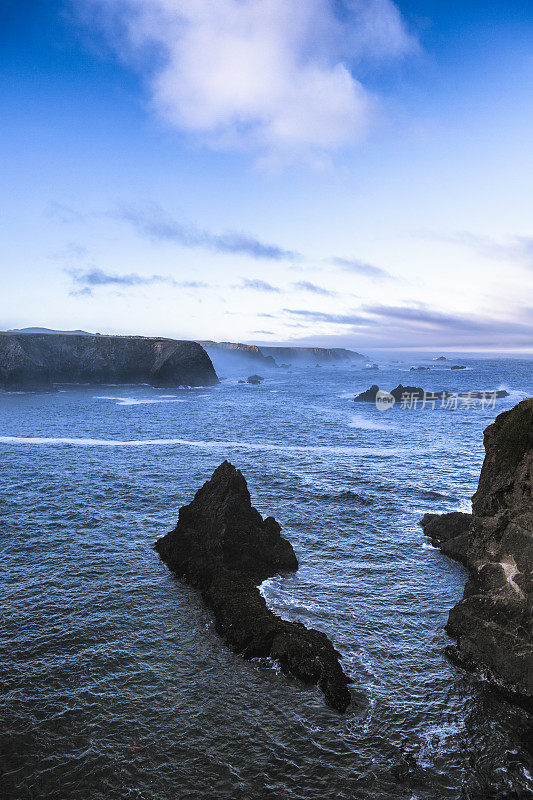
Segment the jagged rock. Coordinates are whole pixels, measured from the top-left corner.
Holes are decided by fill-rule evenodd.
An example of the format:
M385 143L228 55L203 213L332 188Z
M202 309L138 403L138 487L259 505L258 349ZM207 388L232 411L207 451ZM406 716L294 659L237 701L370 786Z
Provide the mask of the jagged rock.
M218 379L208 355L198 343L159 338L64 334L0 333L0 387L9 390L52 390L55 383L148 383L156 387L199 386L217 384Z
M443 515L427 514L422 518L421 523L425 533L430 539L433 545L438 547L449 556L465 563L468 546L468 539L467 532L473 519L471 514L460 512L453 512Z
M253 375L252 375L247 378L247 382L248 384L257 385L261 384L264 379L262 376L255 374Z
M370 388L356 396L353 400L360 402L370 402L375 403L377 394L379 390L379 385L372 385Z
M528 399L500 415L485 431L484 442L486 453L477 490L472 499L473 514L426 515L422 521L425 533L447 554L463 562L470 571L463 598L449 613L447 632L457 640L457 644L447 648L447 654L462 666L482 672L497 685L533 706L533 399Z
M285 621L269 610L257 586L268 577L299 568L292 545L281 536L279 524L271 517L264 519L252 505L245 478L226 460L215 471L211 479L198 491L190 504L181 508L177 528L156 542L155 548L169 568L197 588L214 615L216 630L236 652L247 658L269 656L279 662L283 670L310 684L317 684L322 690L329 705L342 713L350 703L349 682L339 663L339 655L325 634L305 627L302 623Z
M414 366L410 368L410 371L429 371L430 369L430 368L426 366L422 366L414 367Z

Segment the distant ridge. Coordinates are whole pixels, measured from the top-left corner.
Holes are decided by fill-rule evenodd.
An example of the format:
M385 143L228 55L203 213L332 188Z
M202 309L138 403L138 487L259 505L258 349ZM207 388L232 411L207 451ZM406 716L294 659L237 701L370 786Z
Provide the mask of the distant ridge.
M90 336L99 335L80 330L72 330L68 331L62 330L56 330L43 327L25 327L27 328L15 329L10 329L6 332L10 333L33 334L51 334L74 335L85 335Z
M367 359L367 357L357 352L342 348L303 347L267 346L260 346L259 348L264 355L269 355L279 360L290 363L350 363Z
M299 365L323 363L328 364L342 363L347 364L357 362L368 358L357 352L342 348L333 348L286 346L264 346L224 341L220 342L197 340L204 347L212 358L221 353L229 355L235 363L246 360L273 367L292 364Z

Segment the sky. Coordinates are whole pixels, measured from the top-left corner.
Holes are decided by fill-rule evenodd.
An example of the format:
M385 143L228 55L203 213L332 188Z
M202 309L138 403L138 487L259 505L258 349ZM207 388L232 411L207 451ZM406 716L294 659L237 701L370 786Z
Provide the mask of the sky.
M30 326L257 343L348 347L365 353L397 349L533 353L533 4L528 0L465 3L458 0L210 0L4 0L0 5L0 271L0 330Z

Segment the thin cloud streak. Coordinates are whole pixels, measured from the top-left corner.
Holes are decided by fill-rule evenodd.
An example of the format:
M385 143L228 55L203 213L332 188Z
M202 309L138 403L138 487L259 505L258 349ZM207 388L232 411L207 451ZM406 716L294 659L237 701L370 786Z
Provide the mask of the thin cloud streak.
M336 314L332 313L315 311L304 309L293 309L285 308L283 312L293 315L308 319L312 321L353 326L358 326L372 324L372 319L356 314Z
M356 259L348 259L340 257L331 257L330 263L347 271L375 279L392 279L392 277L386 270L366 262Z
M271 293L282 293L280 288L260 279L253 279L243 278L240 286L235 288L250 289L256 291Z
M154 241L170 241L189 248L204 248L223 254L245 255L253 258L279 261L286 260L294 261L300 257L298 253L273 244L265 243L253 236L242 232L229 232L222 234L216 234L189 224L184 223L168 215L161 206L155 203L142 207L123 206L110 215L130 223L138 233Z
M301 281L299 282L293 283L293 287L295 290L309 292L315 294L326 296L334 296L338 295L338 292L331 290L325 288L308 281Z
M125 288L158 284L167 284L175 287L186 288L205 288L209 285L200 281L178 281L167 275L152 274L147 276L136 273L119 274L106 272L100 268L94 267L83 270L67 270L73 281L80 288L71 292L72 296L92 296L94 288L106 286Z

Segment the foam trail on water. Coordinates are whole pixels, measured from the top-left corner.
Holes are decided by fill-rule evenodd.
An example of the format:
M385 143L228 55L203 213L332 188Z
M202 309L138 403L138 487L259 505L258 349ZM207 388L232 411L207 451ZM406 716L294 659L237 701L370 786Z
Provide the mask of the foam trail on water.
M253 443L234 441L198 441L175 438L138 440L113 440L93 438L41 437L0 436L0 443L7 444L52 445L64 445L102 447L126 447L179 445L207 449L220 449L233 448L254 451L260 451L293 453L317 453L337 455L366 455L390 457L402 454L403 448L394 447L388 448L369 448L353 446L321 446L277 445L263 442Z

